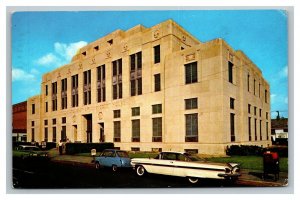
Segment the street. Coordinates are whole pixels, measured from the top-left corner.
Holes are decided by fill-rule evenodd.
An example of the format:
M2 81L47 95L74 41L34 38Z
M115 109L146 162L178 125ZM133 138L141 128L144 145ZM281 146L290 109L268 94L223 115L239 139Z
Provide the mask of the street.
M66 188L180 188L203 187L233 187L248 186L246 183L238 184L238 183L231 185L223 181L217 180L210 180L202 179L198 184L190 184L186 178L149 174L143 177L138 177L133 169L120 169L116 172L114 172L110 169L103 169L97 170L91 165L86 165L77 163L73 163L44 161L38 161L14 159L13 166L13 170L14 188L47 188L51 189Z

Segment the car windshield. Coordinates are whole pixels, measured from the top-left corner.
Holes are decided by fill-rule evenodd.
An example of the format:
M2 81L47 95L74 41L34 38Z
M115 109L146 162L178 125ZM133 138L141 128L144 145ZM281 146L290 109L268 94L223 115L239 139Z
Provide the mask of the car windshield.
M128 152L122 151L117 151L117 155L120 157L124 157L127 158L130 156L126 153Z

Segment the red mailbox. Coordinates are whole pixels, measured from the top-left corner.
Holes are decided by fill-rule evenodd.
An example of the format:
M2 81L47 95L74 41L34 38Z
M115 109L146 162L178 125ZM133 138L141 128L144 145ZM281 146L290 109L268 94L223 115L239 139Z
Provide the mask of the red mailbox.
M275 181L278 180L279 176L279 157L277 152L266 151L263 155L263 165L264 169L263 178L265 179L268 175L269 174L273 174L274 176Z

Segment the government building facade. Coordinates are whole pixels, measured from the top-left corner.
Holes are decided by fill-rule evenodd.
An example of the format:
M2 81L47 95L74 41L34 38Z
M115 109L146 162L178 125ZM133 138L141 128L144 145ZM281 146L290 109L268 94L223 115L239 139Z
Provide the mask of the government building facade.
M227 147L231 145L256 145L265 147L271 145L270 88L261 71L242 51L235 51L222 38L203 43L195 38L172 20L168 20L149 28L138 25L126 31L117 30L95 41L80 49L70 63L43 75L40 95L29 98L27 102L27 141L52 142L65 141L87 143L113 142L116 148L132 151L180 151L195 152L201 154L224 154Z

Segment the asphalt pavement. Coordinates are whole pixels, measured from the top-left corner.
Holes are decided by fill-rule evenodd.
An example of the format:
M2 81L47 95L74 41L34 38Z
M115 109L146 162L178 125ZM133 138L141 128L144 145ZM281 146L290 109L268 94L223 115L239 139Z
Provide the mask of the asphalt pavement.
M238 181L240 185L241 184L244 184L256 186L269 187L275 187L288 186L288 173L286 172L281 172L280 171L278 180L275 180L274 174L270 174L265 177L263 177L263 171L259 171L244 169L242 167L241 171L241 175ZM73 155L59 155L59 151L54 149L50 151L50 160L53 162L57 162L64 163L62 162L72 163L78 165L83 165L91 167L94 167L93 158L93 157Z

